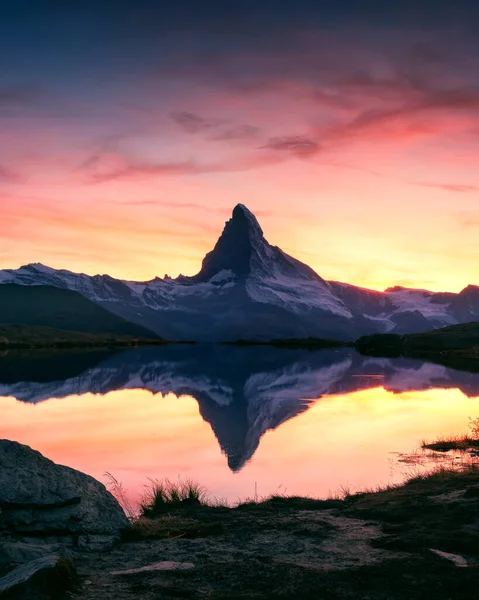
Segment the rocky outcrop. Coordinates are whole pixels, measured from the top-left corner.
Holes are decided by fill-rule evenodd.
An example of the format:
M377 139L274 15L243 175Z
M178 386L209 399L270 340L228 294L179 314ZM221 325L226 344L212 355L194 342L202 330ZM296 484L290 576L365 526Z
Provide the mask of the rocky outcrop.
M119 537L120 531L128 525L128 521L122 509L116 500L100 482L87 475L68 467L58 465L27 446L7 440L0 440L0 532L27 535L65 535L77 537L88 536L102 536L110 539Z
M48 600L61 597L62 592L73 589L76 583L76 571L72 561L52 555L43 557L16 568L0 579L0 598L7 600Z
M43 557L61 552L62 556L68 558L72 557L68 549L61 546L43 542L43 539L40 543L20 541L6 537L0 539L0 577L4 575L17 566L36 560Z
M76 588L77 576L72 559L76 552L101 551L108 549L119 539L121 530L128 526L128 521L120 505L101 483L89 476L73 469L58 465L27 446L7 440L0 440L0 600L54 600L65 597L64 592Z

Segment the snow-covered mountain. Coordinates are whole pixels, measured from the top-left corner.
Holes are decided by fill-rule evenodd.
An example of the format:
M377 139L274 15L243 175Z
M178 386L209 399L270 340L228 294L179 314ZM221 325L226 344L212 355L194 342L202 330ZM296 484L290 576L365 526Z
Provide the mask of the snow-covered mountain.
M0 372L0 396L10 396L24 402L37 403L54 398L66 398L91 393L101 395L123 389L143 389L156 393L193 396L197 400L201 417L210 424L231 469L237 471L252 457L266 431L274 429L308 409L312 402L324 395L344 394L380 386L395 393L434 388L459 388L466 396L479 396L479 375L450 369L443 366L410 359L390 359L363 357L348 349L314 352L263 347L177 346L144 348L114 353L86 353L72 361L68 355L44 356L40 365L33 364L30 355L6 356Z
M458 323L479 320L479 286L469 286L458 294L433 292L395 287L381 293L342 283L325 281L309 267L268 243L256 218L244 205L238 204L213 250L205 256L200 272L192 277L158 278L145 282L134 282L118 280L106 275L89 276L64 270L55 270L40 264L30 264L19 269L0 271L0 283L14 283L28 286L49 285L76 291L117 315L154 331L163 337L171 339L195 339L201 341L231 340L240 338L263 339L312 336L348 340L353 340L364 334L380 332L413 333Z

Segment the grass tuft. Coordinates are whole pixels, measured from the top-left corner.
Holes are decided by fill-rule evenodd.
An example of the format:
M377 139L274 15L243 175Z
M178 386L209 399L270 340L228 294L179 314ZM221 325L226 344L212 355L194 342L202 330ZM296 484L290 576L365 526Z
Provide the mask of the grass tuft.
M445 438L440 438L433 442L425 441L422 444L422 448L439 452L447 452L453 450L464 452L470 450L479 448L479 439L469 438L471 437L467 436L453 436Z
M452 436L436 439L438 440L431 442L424 439L421 443L421 448L431 450L438 452L447 452L453 450L463 452L467 452L471 450L479 449L479 418L473 419L469 417L469 427L470 433L460 436Z
M145 492L140 504L140 516L152 519L163 515L173 510L198 507L203 505L207 505L207 493L205 488L199 484L189 479L175 481L174 482L166 478L159 480L151 479L149 484L145 487Z

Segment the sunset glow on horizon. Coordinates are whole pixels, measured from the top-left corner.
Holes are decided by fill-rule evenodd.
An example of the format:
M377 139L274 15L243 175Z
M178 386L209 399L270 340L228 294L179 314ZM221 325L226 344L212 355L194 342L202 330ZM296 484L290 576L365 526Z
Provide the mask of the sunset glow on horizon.
M132 6L104 1L101 8L88 1L59 7L48 1L40 12L33 2L6 3L0 12L0 269L39 262L55 268L141 281L159 276L198 273L203 256L212 249L236 203L243 203L256 215L269 242L311 266L321 277L379 290L396 285L442 291L459 291L469 284L478 284L479 178L479 43L473 29L479 9L471 3L467 19L448 2L425 3L411 18L406 7L386 8L375 2L348 2L347 13L305 2L275 10L267 0L264 11L253 2L211 2L212 14L200 10L199 3L183 2L168 8L143 0Z

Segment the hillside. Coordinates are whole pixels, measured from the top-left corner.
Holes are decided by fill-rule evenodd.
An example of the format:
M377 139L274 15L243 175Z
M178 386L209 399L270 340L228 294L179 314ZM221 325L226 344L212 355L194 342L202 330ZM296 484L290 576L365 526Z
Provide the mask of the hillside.
M147 338L158 338L156 334L146 328L119 317L83 296L77 292L45 285L28 286L13 284L0 285L0 322L4 325L24 325L46 327L93 334L106 334ZM26 336L27 330L17 331L16 335ZM48 337L58 335L62 337L64 333L56 334L49 332ZM34 336L39 332L31 331Z
M117 347L168 343L158 338L96 332L84 332L32 325L0 324L0 349L15 348L20 349L47 348L70 348Z
M413 351L454 351L452 350L472 351L477 347L479 351L479 322L472 322L463 324L455 325L427 332L421 334L407 335L403 336L406 350Z
M479 321L465 324L455 325L419 334L401 335L403 336L390 334L363 336L356 341L355 346L360 353L377 356L404 356L425 358L434 362L461 369L461 368L475 370L479 369Z

